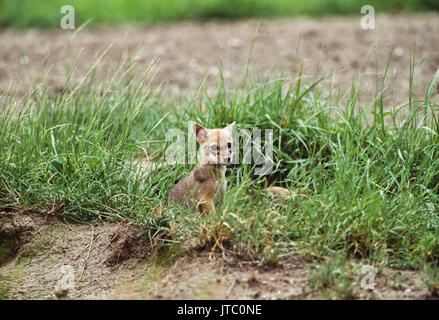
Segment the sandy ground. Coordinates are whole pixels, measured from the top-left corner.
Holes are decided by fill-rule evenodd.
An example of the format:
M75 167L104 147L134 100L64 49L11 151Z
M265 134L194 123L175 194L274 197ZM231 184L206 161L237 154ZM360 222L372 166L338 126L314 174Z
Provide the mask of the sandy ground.
M136 226L125 223L68 224L51 215L28 212L0 212L0 244L9 243L11 250L0 263L0 298L23 299L234 299L319 299L325 297L308 284L309 265L300 257L292 256L274 265L265 265L260 262L244 260L226 252L213 254L205 249L192 249L184 253L179 249L158 248L157 243L150 243L147 236ZM355 299L421 299L429 297L422 280L422 273L418 272L386 269L376 276L376 287L373 291L356 288Z
M375 91L376 75L381 76L393 47L393 58L389 68L386 92L389 96L387 105L408 101L409 60L416 43L416 61L418 65L415 72L416 85L421 97L439 66L439 14L400 16L377 15L375 30L363 30L360 25L361 16L345 18L339 17L315 19L253 20L237 22L184 23L146 27L131 26L92 28L87 27L76 33L59 29L46 31L36 30L20 31L0 30L0 91L12 87L11 93L22 94L43 78L48 71L47 79L50 89L55 92L63 89L69 71L78 58L75 80L79 82L89 69L98 55L111 45L109 50L98 66L96 79L111 76L124 60L130 59L136 64L129 73L136 74L143 72L154 59L158 58L154 85L164 84L174 94L194 91L205 75L208 75L207 86L211 89L215 88L220 78L220 69L228 83L235 84L240 82L246 66L250 61L251 70L260 77L283 73L292 78L297 78L299 68L303 65L303 74L310 77L329 76L323 86L344 90L350 87L353 79L358 77L362 78L365 102L374 98L370 93Z

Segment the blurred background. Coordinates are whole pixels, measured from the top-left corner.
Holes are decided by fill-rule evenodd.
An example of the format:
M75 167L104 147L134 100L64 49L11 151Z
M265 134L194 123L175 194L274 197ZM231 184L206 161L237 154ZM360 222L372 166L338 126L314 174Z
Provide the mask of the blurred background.
M311 16L359 14L362 5L372 5L376 11L393 13L400 12L420 12L428 10L439 10L439 0L301 0L161 0L76 0L72 1L58 0L0 0L0 24L5 27L59 27L59 10L53 10L69 3L75 7L77 24L79 25L90 19L96 24L103 23L107 24L122 23L155 23L193 19L197 20L220 19L232 19L266 17Z
M214 91L222 79L232 86L238 85L246 72L259 79L287 76L294 80L300 72L307 79L326 77L320 87L340 90L342 94L351 88L352 81L362 82L364 99L371 101L391 55L387 74L386 87L389 105L406 101L408 97L411 59L415 61L415 88L423 95L439 66L439 0L192 0L0 0L0 92L13 88L13 94L22 95L43 80L53 94L64 91L70 71L75 68L73 83L81 82L81 76L87 74L99 55L106 52L93 72L96 80L111 78L117 68L126 63L125 69L132 75L142 73L155 60L157 67L151 84L161 87L173 96L194 92L205 78L207 91ZM361 25L362 15L361 8L365 5L373 6L376 15L374 29L364 29ZM65 5L72 5L74 9L75 30L64 30L59 26L65 14L60 9Z

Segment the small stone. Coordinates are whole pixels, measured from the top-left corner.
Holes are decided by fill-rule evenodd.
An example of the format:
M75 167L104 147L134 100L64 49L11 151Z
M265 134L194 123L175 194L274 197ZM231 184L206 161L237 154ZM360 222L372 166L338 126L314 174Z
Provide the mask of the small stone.
M55 289L54 293L57 298L60 299L67 297L69 290L66 288L58 288L60 289Z
M394 51L395 56L400 57L404 55L404 51L401 47L397 47Z
M242 46L243 41L239 38L233 38L229 40L229 46L232 48L238 48Z

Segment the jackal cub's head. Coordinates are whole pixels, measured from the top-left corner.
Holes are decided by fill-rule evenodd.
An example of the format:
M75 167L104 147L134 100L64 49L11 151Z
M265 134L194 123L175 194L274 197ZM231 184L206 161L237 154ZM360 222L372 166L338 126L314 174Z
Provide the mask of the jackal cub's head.
M212 164L229 165L232 159L233 142L232 133L235 122L222 129L207 129L196 123L192 126L196 137L201 146L201 159L200 163L207 164L207 163Z

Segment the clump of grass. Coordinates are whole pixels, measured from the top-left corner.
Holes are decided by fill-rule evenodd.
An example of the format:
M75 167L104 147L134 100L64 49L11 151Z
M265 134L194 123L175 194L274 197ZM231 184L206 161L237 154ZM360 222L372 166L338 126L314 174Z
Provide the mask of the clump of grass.
M81 222L128 219L145 226L151 238L164 229L173 235L172 242L192 240L195 245L227 248L237 254L273 262L284 256L300 253L311 259L318 259L340 253L350 258L362 258L398 267L420 269L425 263L425 255L437 262L436 245L430 236L438 231L439 185L438 108L433 99L435 84L434 80L423 101L411 100L409 108L390 112L387 117L381 104L377 107L360 105L358 99L359 88L354 82L349 100L343 105L318 89L319 82L292 81L284 78L247 82L237 89L229 88L223 82L215 94L210 95L201 90L196 98L186 98L186 105L164 99L163 95L144 85L146 79L115 78L101 83L85 82L75 88L68 86L63 92L53 96L42 85L22 99L22 105L14 98L6 98L0 117L0 200L1 208L26 207L41 211L49 206L56 208L62 217ZM241 164L228 169L229 186L217 213L202 217L187 212L184 208L172 207L162 210L163 201L176 181L191 170L192 166L177 165L165 166L151 172L146 177L136 173L137 165L132 160L141 156L155 154L161 160L169 142L164 140L166 131L174 127L188 133L188 120L197 121L208 127L221 127L235 120L237 129L273 129L273 171L266 176L255 175L255 164ZM297 198L277 203L261 191L270 184L307 191L306 199ZM373 121L367 121L367 115L374 109ZM395 121L400 115L405 121ZM386 103L381 96L378 103ZM385 117L392 120L386 125Z
M308 285L311 290L321 293L325 299L338 300L354 299L359 285L358 272L355 267L355 265L344 256L338 255L333 259L329 259L323 263L317 264L311 269L308 279Z
M424 269L425 278L424 279L424 283L429 293L433 297L439 297L439 235L437 229L436 232L424 238L421 245L423 249L425 262Z
M151 110L162 108L151 90L140 91L140 87L135 86L133 80L126 79L115 84L110 81L100 87L89 87L86 83L81 89L75 88L53 96L47 91L43 85L22 99L22 104L10 97L6 98L2 107L0 139L1 160L0 169L0 200L3 207L25 207L41 210L52 204L67 218L78 221L93 221L103 219L123 219L130 218L144 220L148 212L162 195L158 183L167 184L166 180L161 180L159 175L154 176L153 186L142 181L140 177L133 177L130 172L133 166L126 163L144 149L143 145L150 139L157 138L160 133L155 127L163 115L161 111L151 112Z
M424 281L424 283L430 295L435 298L439 297L439 269L438 267L430 264L427 264L424 269L425 276Z
M304 86L300 79L293 85L281 79L256 84L252 87L241 90L225 90L224 85L213 100L208 96L204 102L189 109L187 118L203 123L208 127L221 127L233 121L237 121L237 128L274 129L274 170L269 176L254 176L252 165L241 165L232 169L229 180L232 186L227 193L225 203L217 215L186 223L193 234L202 223L210 223L213 236L220 225L229 231L220 238L229 243L241 254L262 255L269 259L275 259L293 252L302 252L311 257L331 255L335 252L344 252L353 257L384 260L394 267L419 268L423 263L425 248L420 244L438 229L437 210L438 206L439 176L437 105L431 100L437 80L435 76L423 102L412 101L404 121L396 122L403 110L389 112L390 123L386 125L384 107L379 106L372 121L366 120L371 108L358 103L358 88L354 86L345 107L335 106L338 116L330 116L330 110L334 108L330 100L317 89L318 81ZM308 190L306 201L298 199L285 204L274 204L259 192L263 187L272 183L293 189ZM381 96L379 103L384 104Z

